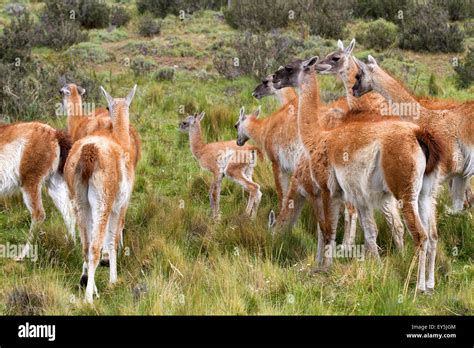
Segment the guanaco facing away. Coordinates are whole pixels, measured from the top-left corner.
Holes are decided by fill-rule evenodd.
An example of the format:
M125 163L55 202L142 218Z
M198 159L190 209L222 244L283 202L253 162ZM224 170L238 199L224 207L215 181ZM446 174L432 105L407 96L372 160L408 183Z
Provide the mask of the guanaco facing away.
M202 169L209 171L213 174L213 180L209 192L212 215L213 219L219 219L219 207L221 186L223 178L227 177L242 186L249 194L248 203L246 209L246 214L255 218L262 195L259 185L253 181L252 177L254 169L257 163L257 155L261 157L260 151L257 147L247 145L240 148L235 141L224 141L205 144L203 138L200 122L206 113L202 112L200 114L190 115L178 125L181 132L187 132L189 136L191 152L197 160Z
M23 260L28 254L35 231L40 224L45 218L41 195L42 187L44 183L55 206L61 213L71 238L75 240L75 223L73 211L68 195L67 187L63 178L63 168L71 146L71 140L64 132L38 122L29 122L0 125L0 195L7 195L19 190L22 194L23 200L32 217L27 243L16 260Z
M74 143L65 166L65 177L73 203L80 232L83 249L83 270L81 278L81 285L86 285L85 301L92 304L94 292L98 297L98 292L95 283L95 272L100 260L101 249L108 248L110 264L110 284L117 282L117 252L118 244L124 225L124 221L134 181L134 166L130 154L131 142L129 130L129 108L136 90L136 84L126 98L113 98L101 87L102 91L108 102L109 112L112 123L112 132L104 130L82 138Z
M82 97L86 92L84 88L73 83L66 84L64 80L64 84L60 91L63 99L63 106L67 113L67 128L73 142L87 136L93 135L98 132L102 134L104 132L112 134L113 128L113 123L109 115L109 111L104 108L97 108L93 114L85 115L83 111ZM135 168L141 156L141 139L135 127L132 125L129 126L130 146L130 159L133 166ZM101 265L109 266L109 258L107 248L102 249ZM123 242L123 236L119 236L121 246Z

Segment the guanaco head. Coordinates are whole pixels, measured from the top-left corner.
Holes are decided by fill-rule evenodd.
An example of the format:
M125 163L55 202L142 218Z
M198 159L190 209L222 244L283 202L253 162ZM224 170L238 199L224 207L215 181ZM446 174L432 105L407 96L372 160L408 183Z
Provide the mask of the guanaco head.
M69 84L65 83L61 89L60 87L60 92L62 99L64 110L66 110L68 115L82 115L82 95L84 95L86 91L85 89L79 86L72 83ZM78 108L78 110L74 110L74 108Z
M329 66L326 70L318 71L322 74L336 74L343 73L349 70L351 66L350 62L353 50L356 42L353 38L349 45L345 49L343 42L340 40L338 40L338 48L334 51L327 55L326 57L319 61L319 64L325 64Z
M287 87L299 87L301 84L305 75L311 73L315 70L320 71L328 69L328 65L320 65L318 62L319 58L315 56L307 60L296 60L289 64L281 68L274 73L273 78L273 84L274 88L279 89Z
M234 127L236 128L237 132L237 146L243 146L250 138L248 131L250 121L259 117L261 111L261 107L260 107L250 115L246 115L243 105L240 110L239 118Z
M195 114L187 116L183 121L179 123L179 130L183 132L189 132L195 129L199 126L201 121L205 114L205 112L204 111L199 114Z
M368 57L368 63L366 64L360 61L357 61L358 71L355 83L352 88L353 95L356 97L360 97L365 94L375 89L378 84L379 79L383 77L382 71L373 57L370 54Z
M137 87L136 83L129 93L125 98L114 98L101 86L100 88L107 101L109 113L113 124L115 125L119 118L118 116L120 115L120 118L128 120L129 116L129 108L134 97Z
M256 87L252 93L252 94L255 98L260 99L266 96L268 96L276 94L276 90L273 85L273 75L269 75L264 79L263 79L261 83Z

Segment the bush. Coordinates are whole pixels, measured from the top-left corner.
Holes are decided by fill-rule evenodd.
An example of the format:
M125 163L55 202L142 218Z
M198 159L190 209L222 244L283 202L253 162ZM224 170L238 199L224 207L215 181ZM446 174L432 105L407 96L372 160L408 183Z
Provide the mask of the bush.
M474 15L474 5L471 1L467 0L431 0L434 4L445 9L448 13L450 20L455 21L462 20L468 18L472 18Z
M447 11L431 3L426 4L422 3L415 6L407 12L404 20L402 20L400 27L401 30L399 44L400 48L418 51L443 52L459 52L463 51L464 34L457 24L448 24L449 19Z
M110 19L110 24L115 26L117 27L121 27L127 25L131 18L131 17L127 9L121 6L113 6L111 10Z
M160 33L161 29L161 21L155 19L149 14L145 14L141 19L139 25L139 31L140 35L147 37L151 37Z
M382 18L391 21L398 21L398 17L399 11L405 12L409 3L409 0L379 0L375 1L371 0L355 0L353 4L353 15L356 17L373 19L377 19Z
M318 1L306 0L297 1L294 8L296 8L296 19L304 22L309 26L310 34L317 35L327 38L339 39L344 37L346 33L346 24L350 17L350 9L347 5L347 1L331 0L322 0Z
M91 29L97 28L98 29L107 27L109 25L110 17L111 10L105 2L94 0L81 0L80 5L80 10L79 19L81 24L84 28Z
M213 60L216 70L222 75L228 78L234 78L240 75L251 75L259 79L264 77L275 70L281 65L288 63L292 58L297 48L301 46L301 42L275 31L268 33L256 35L248 31L241 35L230 44L235 48L235 54L229 53L219 53L213 56Z
M13 68L8 65L0 64L0 76L2 76L0 83L0 114L9 116L12 121L23 120L31 120L54 116L56 113L60 104L60 96L58 92L61 85L58 81L59 76L64 75L67 81L74 82L86 88L88 101L97 100L100 94L98 88L100 83L95 76L79 69L79 64L69 57L64 55L61 60L47 63L34 60L28 63L24 64L22 69Z
M131 68L135 75L143 75L150 72L155 69L156 69L156 64L153 60L145 58L144 56L140 55L139 55L132 60L131 64Z
M470 48L468 53L466 57L460 61L458 65L454 68L456 73L456 83L459 88L467 88L471 86L474 82L474 49Z
M166 68L162 68L155 72L154 77L155 80L160 81L169 80L173 80L175 71L173 68L169 67L164 67Z
M41 45L58 49L64 48L87 39L87 34L81 31L79 19L79 0L66 0L62 1L50 0L46 0L44 9L40 16L40 22L36 27L35 32L35 42Z
M224 11L224 17L226 21L232 28L257 32L266 31L273 29L285 27L288 23L289 19L289 11L295 9L291 2L283 0L268 1L239 0L241 1L232 1L231 6Z
M378 50L383 50L391 45L396 42L398 33L397 32L398 29L396 25L383 19L379 19L369 23L363 23L357 31L356 36L357 41L358 41L368 48L372 48Z
M0 62L9 63L15 63L28 61L30 57L30 48L32 44L31 40L32 36L32 28L34 24L33 20L27 12L25 12L20 15L13 18L10 24L5 27L0 37Z
M220 1L221 0L137 0L136 4L138 12L142 14L146 12L150 12L152 14L157 17L165 18L169 14L178 15L180 11L185 11L185 13L192 13L198 10L212 9L213 10L219 10L223 4L224 0Z

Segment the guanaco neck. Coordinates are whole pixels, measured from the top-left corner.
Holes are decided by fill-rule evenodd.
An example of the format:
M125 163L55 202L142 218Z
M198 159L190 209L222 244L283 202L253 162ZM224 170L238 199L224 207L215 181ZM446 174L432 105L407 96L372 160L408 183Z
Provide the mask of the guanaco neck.
M377 81L373 83L373 89L380 94L386 99L393 102L400 103L410 103L419 104L417 100L409 93L405 87L387 73L378 67L374 73Z
M276 90L276 95L279 101L282 106L290 102L297 97L297 95L295 91L292 87L286 87L288 88L284 88Z
M271 117L269 117L262 119L258 119L255 117L251 117L248 121L248 125L246 130L248 137L254 140L257 146L263 149L265 146L266 131L267 125Z
M113 121L113 134L117 142L126 152L130 151L129 115L129 107L121 103L115 106L116 108L115 113L115 117Z
M300 85L299 100L298 104L297 121L300 138L304 143L311 142L318 133L320 133L314 130L320 128L318 115L320 103L320 99L319 86L313 69L310 69L304 73Z
M78 123L81 119L83 115L82 102L82 98L77 91L73 91L71 95L66 98L66 102L65 104L67 116L67 126L70 133L74 131Z
M202 132L201 127L199 123L196 124L196 125L189 130L189 135L190 145L191 151L195 157L199 159L202 155L205 144L203 140Z
M348 67L340 73L341 81L342 79L345 89L347 102L350 109L353 110L362 110L367 109L371 106L368 105L368 95L358 98L354 97L352 91L352 87L356 82L356 76L358 72L358 68L355 61L355 58L351 55L348 63Z

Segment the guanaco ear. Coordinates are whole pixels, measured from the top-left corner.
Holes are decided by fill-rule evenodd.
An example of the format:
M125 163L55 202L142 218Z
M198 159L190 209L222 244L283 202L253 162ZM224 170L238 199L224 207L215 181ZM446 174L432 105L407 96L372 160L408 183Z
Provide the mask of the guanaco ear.
M253 113L256 118L258 118L260 116L261 110L261 105L259 105L258 109Z
M125 99L127 104L129 107L133 99L137 88L137 84L134 85L134 86Z
M244 120L245 118L245 109L243 105L240 109L239 120Z
M79 93L81 96L85 94L86 90L83 88L79 86L77 86L77 89Z
M201 121L205 115L205 113L203 110L201 113L196 116L196 118L200 123Z
M318 62L319 58L318 56L314 56L309 59L303 62L302 65L303 68L306 68L315 64Z
M269 214L268 221L268 227L271 228L274 226L276 218L275 219L275 214L273 210L271 210Z
M345 50L344 48L344 52L345 56L349 56L351 55L353 50L355 46L356 41L355 38L353 38L350 43L348 47Z
M107 101L107 102L109 109L110 110L111 110L114 103L114 101L113 97L110 96L102 86L100 86L100 88Z
M344 45L342 41L340 40L338 40L338 47L340 50L344 50Z
M373 71L374 68L378 66L378 64L374 57L370 55L368 55L368 62L367 66L370 71Z

